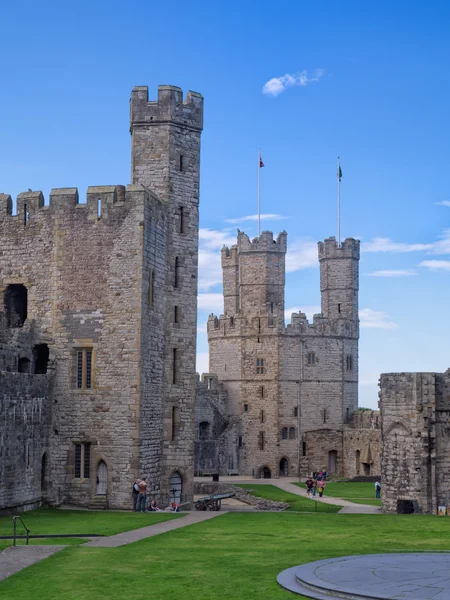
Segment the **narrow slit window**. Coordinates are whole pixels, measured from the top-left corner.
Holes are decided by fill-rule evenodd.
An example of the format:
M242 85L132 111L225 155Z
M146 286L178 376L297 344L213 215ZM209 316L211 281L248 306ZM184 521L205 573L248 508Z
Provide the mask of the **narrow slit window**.
M264 450L265 444L265 436L264 431L260 431L259 434L259 448L260 450Z
M244 404L244 412L248 412L248 404Z
M93 381L92 377L93 373L93 353L92 348L83 348L76 351L76 389L92 389L93 385Z
M179 171L182 172L183 172L184 168L184 159L183 155L180 155L179 158Z
M178 375L178 351L175 347L173 350L173 372L172 383L175 384L177 383Z
M153 306L154 302L154 291L155 277L155 273L153 269L152 269L149 276L148 300L149 306Z
M84 457L83 474L84 478L89 478L90 476L90 444L86 443L84 445L83 443L84 449Z
M171 439L172 441L176 440L179 434L180 430L181 423L180 422L180 412L178 407L172 407L172 422Z
M99 199L97 201L97 218L100 219L102 215L102 201L103 200Z
M27 210L27 205L28 204L24 203L24 225L26 225L29 219L29 214Z
M351 371L353 367L352 355L347 355L346 360L346 369L347 371Z
M83 387L83 351L78 351L77 354L77 389L82 389Z
M327 409L323 409L322 413L323 419L323 420L324 425L327 421Z
M174 287L177 288L179 287L179 257L175 257L174 276Z
M307 355L307 362L308 366L312 366L316 364L316 356L314 352L308 352Z
M261 410L260 413L260 419L261 423L264 423L265 421L265 417L264 410Z
M260 389L260 397L263 398L264 398L264 386L261 386Z
M341 305L342 304L338 303L338 313L341 313Z
M306 443L304 440L302 443L302 455L305 456L307 455L307 448Z
M74 477L76 478L80 478L81 476L81 458L82 454L81 452L82 448L82 444L75 444L75 456L74 473Z
M298 407L294 407L294 417L298 417Z
M179 309L177 305L175 305L174 308L174 323L178 323L179 321Z
M182 206L180 206L179 211L179 232L180 234L184 234L185 232L185 220L184 207Z

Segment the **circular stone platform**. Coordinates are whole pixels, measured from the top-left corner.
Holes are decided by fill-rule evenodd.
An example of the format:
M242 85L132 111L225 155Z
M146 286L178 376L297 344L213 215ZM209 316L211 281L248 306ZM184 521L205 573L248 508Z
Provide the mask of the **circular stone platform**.
M294 593L318 600L340 600L344 599L361 600L385 600L389 599L420 600L450 600L450 554L440 553L405 553L403 554L385 554L350 556L313 562L288 569L280 573L277 578L279 584Z

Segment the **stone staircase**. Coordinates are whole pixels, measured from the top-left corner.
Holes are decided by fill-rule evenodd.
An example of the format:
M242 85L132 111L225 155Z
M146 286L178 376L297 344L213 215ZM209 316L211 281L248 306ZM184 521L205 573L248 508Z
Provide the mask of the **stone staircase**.
M105 510L107 507L106 496L104 495L93 496L89 505L89 509L94 510Z

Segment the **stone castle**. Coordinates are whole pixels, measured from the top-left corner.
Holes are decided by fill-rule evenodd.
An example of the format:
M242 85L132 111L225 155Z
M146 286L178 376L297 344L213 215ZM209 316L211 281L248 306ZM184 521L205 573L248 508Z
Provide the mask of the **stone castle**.
M319 243L321 304L322 312L309 323L304 313L293 314L289 325L285 326L285 259L288 235L282 231L275 240L272 233L267 231L251 241L245 233L239 232L236 245L222 250L224 314L220 316L211 315L207 324L209 347L210 371L197 386L196 423L196 474L218 472L225 474L243 474L255 477L304 476L324 468L331 474L350 476L380 474L378 417L372 413L370 417L354 414L358 407L358 351L359 329L358 304L360 241L346 239L340 246L333 237Z
M153 496L161 501L193 499L193 468L197 286L200 135L203 127L203 98L192 91L184 98L179 87L159 86L157 101L149 101L147 87L134 87L130 102L131 161L132 185L89 187L86 203L79 203L77 188L52 189L48 206L40 191L27 191L17 197L17 214L13 215L11 196L0 193L0 294L0 398L2 421L0 432L0 509L33 507L42 502L87 505L108 503L109 507L129 507L132 481L138 476L146 476Z

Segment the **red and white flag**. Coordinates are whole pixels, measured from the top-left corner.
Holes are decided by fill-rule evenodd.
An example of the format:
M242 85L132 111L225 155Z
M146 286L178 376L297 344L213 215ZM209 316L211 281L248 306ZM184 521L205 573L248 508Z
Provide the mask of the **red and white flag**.
M265 166L261 157L260 155L259 162L259 167L261 168Z

